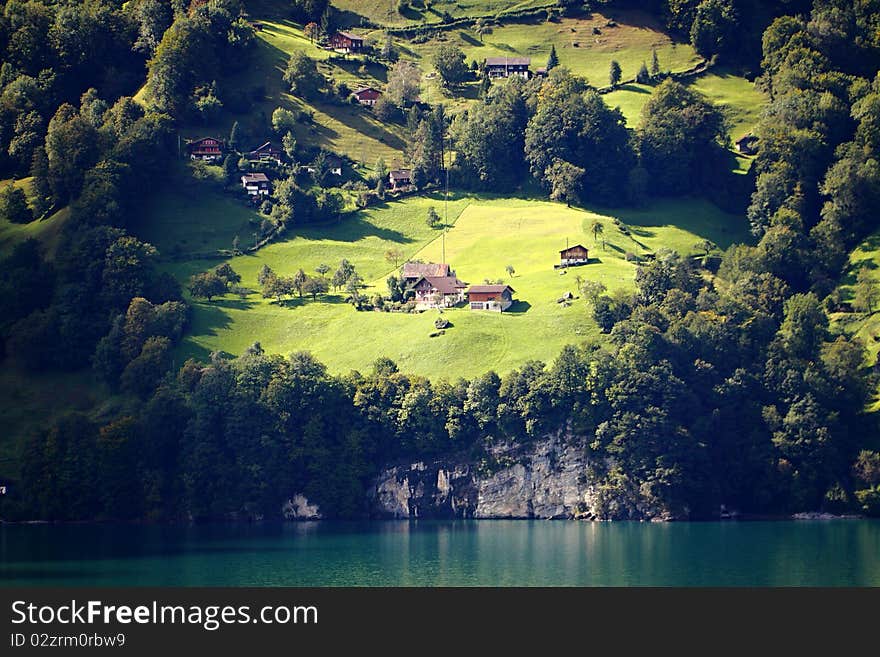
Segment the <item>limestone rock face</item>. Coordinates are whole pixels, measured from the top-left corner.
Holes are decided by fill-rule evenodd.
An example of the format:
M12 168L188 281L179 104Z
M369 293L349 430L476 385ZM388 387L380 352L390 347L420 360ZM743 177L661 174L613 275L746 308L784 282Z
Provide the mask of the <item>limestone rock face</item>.
M317 505L310 503L304 495L297 493L283 505L282 510L283 517L287 520L319 520L323 518Z
M588 464L586 445L582 440L562 435L549 437L525 445L502 443L489 448L487 461L480 464L443 460L398 465L382 470L370 493L370 504L373 515L381 517L410 518L560 518L589 517L593 505L592 488L585 475Z

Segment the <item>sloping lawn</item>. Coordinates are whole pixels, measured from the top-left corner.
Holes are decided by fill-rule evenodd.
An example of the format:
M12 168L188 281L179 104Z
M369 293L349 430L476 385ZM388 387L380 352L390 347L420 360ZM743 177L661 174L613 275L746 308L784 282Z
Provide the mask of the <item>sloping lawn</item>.
M503 315L454 308L443 313L454 325L443 335L431 338L438 310L415 315L378 312L357 312L336 293L318 301L291 299L278 303L254 293L243 299L229 295L211 302L196 302L192 328L179 352L180 358L222 350L236 355L255 342L272 352L311 351L335 372L367 368L378 356L390 356L406 371L433 377L473 376L491 369L504 373L533 358L551 361L565 344L602 339L582 299L569 306L556 303L567 290L577 294L576 277L599 280L611 289L632 285L635 265L625 260L625 253L643 254L665 245L688 253L704 234L723 246L746 234L745 222L698 201L665 202L645 211L619 214L633 221L633 238L620 233L607 212L591 212L554 203L522 199L455 196L449 205L450 228L445 236L446 258L461 279L472 284L503 279L516 290L518 303ZM402 200L358 214L335 226L309 228L294 233L288 240L264 248L258 254L231 259L231 264L243 277L243 285L256 289L256 274L265 263L281 274L292 275L300 266L310 274L322 261L335 269L342 257L351 261L369 284L365 294L385 293L385 278L396 268L384 258L387 249L398 248L406 257L439 262L443 249L442 233L425 225L426 209L432 205L443 215L441 195ZM561 272L552 268L565 244L582 243L590 249L591 264ZM209 265L205 261L177 264L171 269L182 278ZM605 243L595 243L589 229L595 219L603 222ZM695 221L703 226L702 233L691 232ZM508 264L516 270L512 277L505 271Z

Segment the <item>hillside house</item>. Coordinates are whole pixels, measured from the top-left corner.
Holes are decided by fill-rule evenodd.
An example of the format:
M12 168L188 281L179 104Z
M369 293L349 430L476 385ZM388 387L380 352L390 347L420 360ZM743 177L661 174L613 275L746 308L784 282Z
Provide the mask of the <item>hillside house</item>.
M267 142L257 148L244 154L245 159L251 164L274 163L278 165L283 164L285 156L284 151L272 145L272 142Z
M349 32L339 31L332 35L329 40L330 48L338 52L347 54L351 53L360 52L364 47L364 40L363 38Z
M363 106L372 107L376 104L377 100L382 96L382 92L372 87L367 87L354 91L352 94L359 104Z
M578 244L560 251L560 265L563 267L583 265L589 263L588 249L582 245Z
M530 57L490 57L485 60L485 68L489 78L507 78L511 76L517 76L525 79L529 79L531 75L530 66Z
M402 268L402 280L407 287L411 287L423 277L433 278L440 277L454 277L455 273L448 264L409 262L405 262Z
M412 173L410 169L397 169L389 172L389 185L392 190L397 190L412 186Z
M497 284L495 285L475 285L470 287L466 293L466 297L471 310L485 310L497 312L502 312L510 307L513 302L514 289L508 285Z
M750 133L735 141L736 150L742 154L752 156L757 154L758 150L757 146L758 142L758 138Z
M199 160L213 162L218 161L223 158L224 144L221 140L209 137L205 137L200 139L188 142L186 146L188 154L192 160Z
M465 291L467 284L459 280L454 276L422 276L410 288L414 293L414 299L418 307L427 308L439 308L450 307L465 300Z
M325 161L327 166L327 170L333 175L340 176L342 175L343 163L342 159L335 155L327 155ZM316 171L314 164L305 167L306 171L311 174Z
M241 183L247 194L256 198L263 196L268 196L271 190L271 185L267 176L263 173L250 173L241 176Z

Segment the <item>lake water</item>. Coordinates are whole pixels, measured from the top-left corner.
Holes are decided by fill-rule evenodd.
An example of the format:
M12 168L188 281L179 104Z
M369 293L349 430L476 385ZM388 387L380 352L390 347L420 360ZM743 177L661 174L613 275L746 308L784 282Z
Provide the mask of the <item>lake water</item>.
M861 520L697 523L594 523L570 521L480 521L438 522L308 523L277 525L145 526L93 525L0 525L0 586L64 585L93 586L169 585L174 586L325 586L329 585L408 586L452 585L603 586L880 585L880 521Z

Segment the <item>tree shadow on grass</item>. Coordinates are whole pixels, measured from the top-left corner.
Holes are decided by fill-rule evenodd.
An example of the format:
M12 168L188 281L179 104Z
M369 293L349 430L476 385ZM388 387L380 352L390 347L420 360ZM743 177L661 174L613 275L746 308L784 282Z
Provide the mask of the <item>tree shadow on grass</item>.
M248 299L222 297L224 298L215 298L211 301L207 303L216 308L219 308L233 310L248 310L257 305L255 301Z
M460 30L459 35L460 39L469 45L475 47L482 47L483 43L466 32Z
M346 303L345 297L339 294L334 294L321 295L314 301L310 295L305 295L301 298L297 296L291 297L280 301L274 300L270 304L287 309L294 309L308 305L321 303L337 305Z
M503 312L503 314L513 314L518 315L526 313L531 307L531 305L528 301L518 300L513 302L513 303L508 309Z
M650 95L652 92L652 88L644 88L637 86L633 84L625 84L616 88L620 91L625 91L642 94L646 94Z
M631 233L637 236L645 238L650 238L656 236L656 232L642 228L637 228L631 225L629 227Z
M414 241L397 230L377 226L358 214L345 219L340 223L329 226L304 226L299 230L293 229L286 232L289 238L301 237L305 239L316 240L331 240L345 242L356 242L368 237L375 237L382 240L403 244L410 243Z

